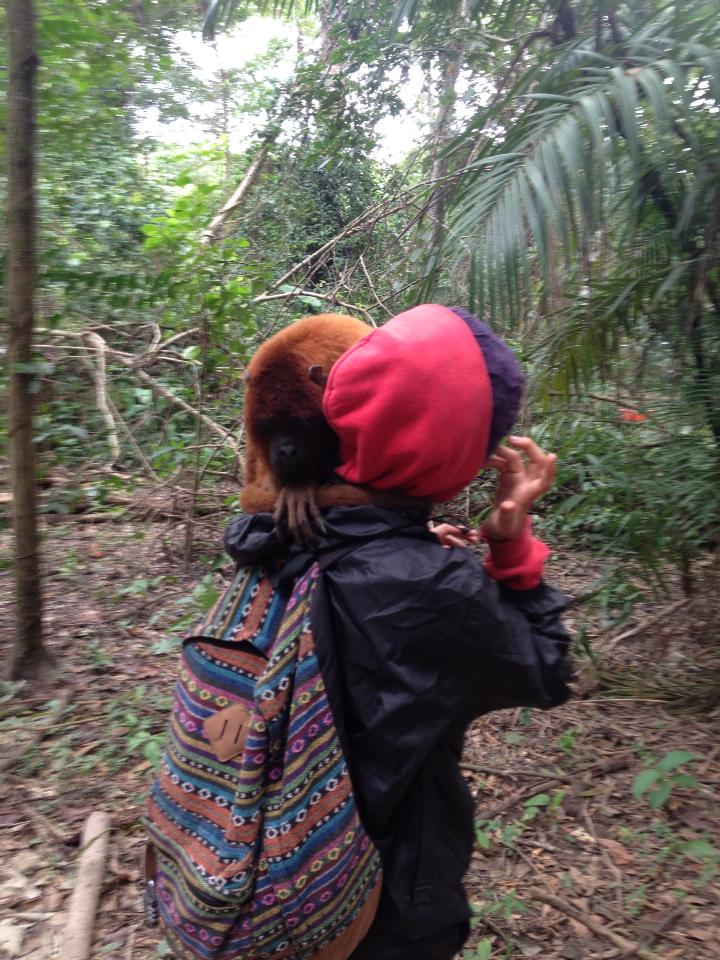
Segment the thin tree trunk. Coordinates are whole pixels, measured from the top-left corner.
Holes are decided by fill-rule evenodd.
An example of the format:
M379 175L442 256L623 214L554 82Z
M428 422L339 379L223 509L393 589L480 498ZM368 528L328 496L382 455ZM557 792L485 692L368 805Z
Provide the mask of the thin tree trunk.
M214 40L212 45L216 56L218 68L218 83L222 114L222 127L224 143L225 173L226 180L230 181L231 173L231 158L229 138L230 132L230 87L227 72L225 69L218 47L217 42Z
M456 89L468 40L471 14L469 0L463 0L460 4L456 29L459 33L458 38L440 54L440 77L438 89L438 109L433 130L431 171L430 180L440 180L448 175L449 160L445 150L451 134L454 120L457 95ZM437 256L444 237L449 186L442 182L435 189L428 208L428 212L432 220L432 237L430 245L431 257Z
M241 207L249 194L267 159L271 145L276 138L277 133L267 138L253 159L242 181L236 190L201 235L202 243L209 244L219 239L221 232L231 213Z
M50 674L54 662L42 643L41 595L36 504L36 475L33 436L32 349L36 276L36 206L34 170L35 150L35 78L38 61L35 49L35 16L33 0L6 0L8 39L7 181L8 249L7 259L8 365L9 391L8 427L15 543L16 631L7 671L11 679L30 678Z
M260 136L261 145L251 162L242 181L201 235L201 242L206 245L213 243L220 239L224 228L231 214L242 208L265 166L271 149L279 135L283 120L292 115L298 107L298 100L303 100L306 94L290 87L287 101L277 117L271 121ZM321 48L317 60L318 64L328 64L336 45L336 38L333 33L333 27L347 16L348 6L346 0L325 0L320 11L321 26L320 31ZM326 66L326 76L332 76L342 71L342 64L331 64ZM227 127L227 114L224 122ZM463 0L464 5L470 0Z

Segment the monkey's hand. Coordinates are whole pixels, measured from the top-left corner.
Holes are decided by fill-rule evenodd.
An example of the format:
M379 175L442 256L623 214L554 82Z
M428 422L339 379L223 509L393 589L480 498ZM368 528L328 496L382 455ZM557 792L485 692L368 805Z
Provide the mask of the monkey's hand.
M281 536L286 530L291 539L299 543L308 545L313 543L319 533L324 533L327 529L315 499L315 486L309 486L302 488L281 487L274 515L277 528Z

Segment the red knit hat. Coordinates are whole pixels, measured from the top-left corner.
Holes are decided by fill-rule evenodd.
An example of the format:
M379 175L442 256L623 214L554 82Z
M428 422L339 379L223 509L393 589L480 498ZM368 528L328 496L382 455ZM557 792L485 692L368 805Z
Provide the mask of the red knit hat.
M486 461L493 410L493 393L484 356L469 325L455 311L439 305L425 304L403 312L359 341L336 362L330 373L322 405L327 420L340 439L340 465L335 472L351 483L403 491L412 496L438 502L450 499L472 481Z

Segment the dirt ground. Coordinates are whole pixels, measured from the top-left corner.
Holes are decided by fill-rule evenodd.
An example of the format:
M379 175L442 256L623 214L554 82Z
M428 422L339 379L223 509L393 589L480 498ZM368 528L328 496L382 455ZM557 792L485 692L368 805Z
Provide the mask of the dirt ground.
M720 622L720 571L712 554L697 566L696 592L688 599L676 588L651 603L638 605L622 627L609 627L596 617L583 626L599 666L580 657L577 699L556 711L503 711L475 724L468 739L464 768L477 802L477 846L467 884L475 926L464 957L596 960L615 958L716 960L720 955L720 759L718 712L677 714L678 696L689 676L704 679L718 670L717 627ZM144 925L138 867L144 837L138 819L162 742L174 679L178 638L196 614L210 585L220 586L230 569L221 555L221 524L210 519L196 530L194 561L185 562L185 527L174 520L89 522L81 517L49 521L44 544L46 636L63 672L56 684L4 684L0 689L0 956L45 960L62 956L61 944L83 822L93 809L111 812L113 827L92 957L143 960L170 956L157 931ZM558 551L548 578L571 594L583 593L599 571L589 558ZM3 566L0 600L0 636L7 642L12 634L10 575ZM574 605L566 618L572 628L588 610ZM9 539L3 534L0 548L9 557Z

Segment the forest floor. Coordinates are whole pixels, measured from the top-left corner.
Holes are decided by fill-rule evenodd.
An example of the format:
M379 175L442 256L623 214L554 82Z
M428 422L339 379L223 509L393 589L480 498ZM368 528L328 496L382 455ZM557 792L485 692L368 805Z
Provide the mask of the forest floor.
M477 846L467 883L475 924L465 957L594 960L615 958L716 960L720 953L720 756L718 715L673 713L688 675L702 683L714 671L716 692L720 684L716 629L720 623L720 572L714 555L696 563L695 592L687 599L674 585L667 596L637 606L622 627L609 627L583 607L571 607L567 619L572 628L583 609L587 638L602 669L581 658L576 700L553 711L505 711L477 722L468 737L464 769L477 802ZM196 615L208 585L220 586L230 569L221 554L220 516L194 528L194 560L185 562L186 526L177 520L126 515L96 523L86 517L48 518L44 543L45 617L48 642L63 671L55 685L5 684L0 691L0 956L45 960L62 956L61 945L83 822L93 809L111 812L113 825L92 957L122 960L153 960L171 955L143 920L139 862L144 840L139 818L162 743L175 675L178 638ZM570 594L582 593L600 572L593 558L557 550L548 578ZM12 634L10 577L5 571L0 599L0 637ZM638 798L632 794L637 775L644 774L649 789ZM9 539L2 534L0 551L9 556Z

